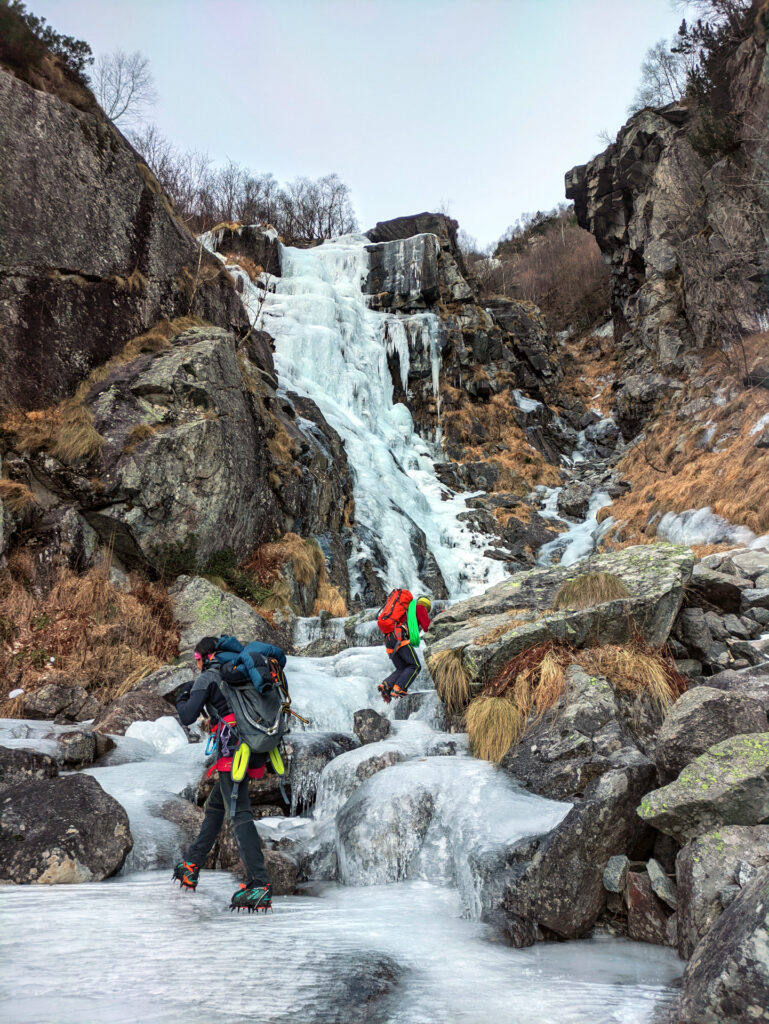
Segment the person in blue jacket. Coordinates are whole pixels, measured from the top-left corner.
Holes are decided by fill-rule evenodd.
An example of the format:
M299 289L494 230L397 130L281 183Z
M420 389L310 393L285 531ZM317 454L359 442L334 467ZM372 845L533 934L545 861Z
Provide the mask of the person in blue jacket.
M212 731L216 734L219 757L208 773L218 772L218 779L205 804L205 816L198 836L175 867L173 877L180 882L181 887L194 891L197 887L200 871L218 836L230 807L233 788L231 773L234 753L237 746L235 718L220 687L221 667L216 658L219 637L203 637L196 646L194 656L200 674L179 692L176 703L177 712L182 723L188 727L204 714L212 723ZM232 896L231 909L266 910L272 906L272 891L258 834L254 825L248 785L238 787L233 825L237 845L246 870L247 882ZM269 755L252 752L247 772L248 778L262 778ZM284 668L287 656L281 648L268 644L258 644L258 652L275 659Z

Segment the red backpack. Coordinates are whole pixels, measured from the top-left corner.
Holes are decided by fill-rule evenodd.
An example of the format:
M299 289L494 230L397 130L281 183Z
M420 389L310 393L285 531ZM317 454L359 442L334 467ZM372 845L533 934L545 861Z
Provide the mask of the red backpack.
M386 635L392 632L398 624L406 618L409 606L413 599L413 595L408 590L402 589L396 589L391 592L378 615L377 622L380 631Z

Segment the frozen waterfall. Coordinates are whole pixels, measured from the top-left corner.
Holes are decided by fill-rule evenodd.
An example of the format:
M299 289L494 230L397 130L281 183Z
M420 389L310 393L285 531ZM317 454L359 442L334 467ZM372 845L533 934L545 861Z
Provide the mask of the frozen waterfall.
M434 392L437 398L440 361L438 346L439 318L427 312L403 317L370 310L362 288L368 273L367 237L351 234L308 250L281 246L281 277L268 280L266 293L242 274L245 303L256 323L275 338L275 361L282 387L313 399L344 441L353 476L359 547L350 560L352 587L355 593L361 559L386 560L385 585L427 589L412 549L415 527L424 533L428 549L437 561L452 599L477 593L506 577L502 563L484 557L485 541L456 518L466 510L465 496L452 494L435 476L433 448L415 433L408 406L393 402L393 387L387 355L397 354L404 389L407 383L411 347L419 345L430 356Z

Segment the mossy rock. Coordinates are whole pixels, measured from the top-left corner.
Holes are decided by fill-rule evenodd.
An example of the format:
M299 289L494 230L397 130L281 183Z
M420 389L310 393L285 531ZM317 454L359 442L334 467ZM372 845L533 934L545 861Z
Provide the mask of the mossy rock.
M711 747L682 771L677 780L648 794L637 809L640 817L657 829L671 835L682 844L704 833L725 825L757 825L769 822L769 732L735 736Z

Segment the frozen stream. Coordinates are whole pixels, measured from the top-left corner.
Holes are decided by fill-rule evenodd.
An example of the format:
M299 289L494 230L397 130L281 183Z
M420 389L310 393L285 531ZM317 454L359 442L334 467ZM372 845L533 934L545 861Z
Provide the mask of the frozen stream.
M467 855L483 857L526 835L549 830L569 807L524 793L503 772L467 756L465 738L434 729L435 698L426 693L421 710L380 743L357 748L330 761L314 782L319 797L313 817L263 819L258 826L263 836L305 836L316 848L319 877L336 877L342 882L311 882L303 895L275 898L275 913L257 918L226 912L236 880L227 873L205 871L196 894L182 892L170 882L170 869L182 847L174 826L152 813L165 799L191 792L203 766L203 744L184 744L172 718L137 724L110 757L118 763L88 770L126 807L137 844L124 873L108 882L73 886L0 886L0 994L14 1024L135 1024L208 1024L226 1012L227 1024L272 1024L278 1020L306 1024L430 1024L442 1020L467 1024L651 1024L657 1011L671 1003L681 965L672 950L606 938L515 950L495 942L490 928L478 922L480 882ZM359 648L325 659L290 659L295 704L322 730L351 732L353 710L376 706L375 685L388 664L381 649ZM0 741L51 749L50 723L0 722ZM386 756L400 760L369 776L359 768ZM40 928L46 937L41 967Z
M274 913L257 918L223 912L235 880L226 874L208 873L194 896L172 887L166 870L131 875L98 885L0 888L4 926L0 940L3 1002L14 1024L208 1024L220 1020L232 1024L360 1024L432 1024L449 1021L461 1024L641 1024L670 999L670 985L679 971L670 950L620 941L577 942L514 950L488 942L485 926L458 917L452 892L421 882L356 889L322 885L314 896L277 897ZM41 958L41 928L46 948Z

